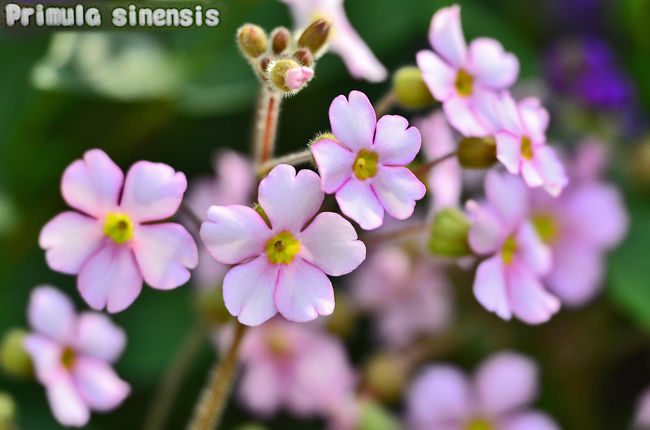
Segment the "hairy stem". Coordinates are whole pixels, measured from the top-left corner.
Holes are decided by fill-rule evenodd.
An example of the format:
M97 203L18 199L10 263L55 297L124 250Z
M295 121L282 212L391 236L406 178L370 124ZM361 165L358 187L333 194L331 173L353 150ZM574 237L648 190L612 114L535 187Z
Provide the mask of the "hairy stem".
M262 164L257 170L258 176L262 177L269 173L273 168L280 164L284 164L297 165L308 162L312 161L312 155L310 149L306 149L306 150L271 159Z
M256 117L256 123L254 133L254 154L257 164L260 165L267 161L273 156L280 106L282 98L281 94L264 86L262 86L258 102Z
M457 155L457 151L453 151L440 157L430 161L414 169L413 172L418 178L422 178L429 170L448 159L453 158Z
M244 334L246 330L246 326L237 322L235 335L232 344L226 354L218 364L216 364L212 371L207 384L204 389L195 408L194 415L188 426L188 430L212 430L217 428L224 408L229 397L236 374L238 366L238 351Z
M377 118L379 118L387 113L391 110L394 105L396 101L396 97L395 92L391 91L386 94L377 102L375 110Z
M197 322L194 326L186 335L166 371L163 381L159 386L152 402L143 427L144 430L159 430L163 428L169 416L173 404L177 396L182 383L185 379L197 355L205 341L205 332L201 323Z

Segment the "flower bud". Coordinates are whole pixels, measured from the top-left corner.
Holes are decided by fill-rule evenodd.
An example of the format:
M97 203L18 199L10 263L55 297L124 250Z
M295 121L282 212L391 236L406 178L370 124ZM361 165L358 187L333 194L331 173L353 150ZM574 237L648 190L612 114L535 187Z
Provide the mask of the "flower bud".
M431 253L438 256L455 257L459 257L471 254L471 250L468 241L468 233L470 226L470 222L462 212L455 208L445 208L438 212L435 216L432 224L428 247Z
M371 358L364 368L364 374L367 386L376 396L385 401L392 401L398 399L403 390L408 378L408 365L400 356L393 354L382 354L380 353Z
M0 368L7 374L13 376L22 378L31 377L33 374L31 359L25 350L23 344L24 339L27 334L25 330L18 328L13 328L6 332L0 346Z
M271 56L264 56L260 61L260 66L261 70L265 73L267 72L273 60Z
M487 137L466 137L461 140L458 147L458 159L461 166L465 168L480 169L488 168L497 162L496 145L495 139L491 136Z
M271 83L278 89L286 93L293 93L303 88L308 81L310 81L314 74L313 69L302 66L293 60L287 59L283 59L271 64L269 72Z
M16 412L16 408L15 403L11 396L5 392L0 392L0 430L10 430L15 428L14 423Z
M223 293L221 287L217 287L199 291L197 295L197 307L205 322L210 325L219 325L230 321L232 318L225 305L223 298Z
M324 19L320 19L315 21L306 28L301 35L298 41L298 46L306 48L316 55L325 45L330 34L331 26L330 22Z
M309 50L304 48L299 48L294 54L294 58L302 65L306 67L311 67L314 65L314 61L313 56Z
M274 53L278 55L283 53L288 47L291 39L291 35L288 29L283 27L279 27L274 30L271 34L272 44L272 49Z
M433 104L435 100L422 78L422 74L419 68L414 66L407 66L399 69L393 76L393 89L397 102L402 106L409 109L416 109L425 107Z
M246 24L239 29L238 34L238 39L239 45L246 55L252 58L256 58L266 52L268 45L266 34L262 28L253 24Z
M359 419L359 423L356 430L399 430L401 427L397 419L390 414L380 403L369 399L363 399L361 406L361 413Z

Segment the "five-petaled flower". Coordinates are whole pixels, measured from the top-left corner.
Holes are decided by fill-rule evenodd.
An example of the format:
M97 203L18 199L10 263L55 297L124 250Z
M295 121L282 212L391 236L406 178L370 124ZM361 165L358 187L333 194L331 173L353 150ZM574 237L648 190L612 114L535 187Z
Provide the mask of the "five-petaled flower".
M126 343L125 333L103 314L92 312L84 312L77 315L71 300L57 289L47 286L40 286L32 291L28 307L28 321L34 331L25 338L24 345L33 362L37 380L46 387L47 397L54 416L63 426L85 426L90 418L90 411L108 411L120 405L130 392L130 385L119 378L111 366L122 353Z
M409 218L414 211L415 201L425 196L426 188L406 166L414 159L420 150L421 138L419 131L414 127L409 127L408 121L400 116L386 115L377 121L375 111L366 95L354 90L347 100L343 94L334 99L329 110L330 121L335 140L324 137L312 145L311 149L321 175L323 192L336 194L336 199L342 212L357 222L364 230L376 229L382 225L385 211L395 218L402 220Z
M329 212L317 213L324 198L318 175L309 169L298 172L290 165L278 165L260 183L258 193L260 207L268 218L269 223L254 209L244 206L212 206L208 211L208 220L201 226L201 237L212 256L219 262L236 265L226 274L223 285L224 302L228 310L244 324L259 325L279 312L287 319L300 322L312 320L318 316L331 314L334 309L334 295L331 282L326 275L339 276L352 272L365 258L366 250L351 224L340 215Z
M485 188L488 203L480 205L473 201L468 201L467 206L472 218L472 223L468 235L469 244L473 251L481 255L492 255L478 265L473 287L476 298L485 308L502 318L508 320L514 315L521 320L530 324L539 324L545 322L560 309L560 300L545 289L541 279L551 268L552 258L550 248L543 243L529 218L529 201L528 190L518 177L492 170L486 177Z
M429 40L436 53L427 50L417 53L417 62L423 74L423 78L435 98L440 101L451 124L466 136L485 136L492 127L493 119L490 115L495 91L507 88L513 84L518 76L519 66L518 60L513 54L505 52L503 46L495 39L483 37L473 40L468 47L462 31L460 17L460 6L454 5L440 10L433 16L429 32Z
M175 223L150 223L172 216L178 209L187 185L185 175L164 164L142 161L135 163L124 178L123 172L102 150L94 149L85 153L83 158L72 163L64 172L61 185L62 194L68 204L79 211L63 212L47 223L40 233L39 244L45 250L48 264L54 270L69 274L78 274L77 283L81 295L92 308L98 310L105 308L110 312L119 312L130 306L141 292L143 280L156 289L173 289L187 282L190 277L189 270L197 265L198 255L196 244L185 228Z

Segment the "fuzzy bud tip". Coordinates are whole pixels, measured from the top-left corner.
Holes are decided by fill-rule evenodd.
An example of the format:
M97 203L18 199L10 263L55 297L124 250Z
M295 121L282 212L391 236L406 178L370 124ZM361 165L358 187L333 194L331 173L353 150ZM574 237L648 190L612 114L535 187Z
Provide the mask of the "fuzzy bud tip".
M272 42L272 49L274 53L278 55L283 53L288 47L291 39L291 35L288 29L283 27L279 27L273 31L271 36Z
M328 40L331 28L330 22L324 19L320 19L315 21L306 28L301 35L298 41L298 46L309 49L312 53L316 54L318 52L324 47Z
M256 58L263 54L268 49L268 42L266 34L262 28L253 24L246 24L239 29L238 36L238 41L241 48L246 55L252 58Z

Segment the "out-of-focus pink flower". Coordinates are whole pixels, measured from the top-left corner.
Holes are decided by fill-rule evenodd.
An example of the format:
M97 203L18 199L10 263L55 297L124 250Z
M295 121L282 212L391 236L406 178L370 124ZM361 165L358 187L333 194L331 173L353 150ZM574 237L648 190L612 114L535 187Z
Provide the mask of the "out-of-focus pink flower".
M240 398L247 407L260 415L269 416L283 408L302 417L319 415L328 418L332 427L350 429L355 427L344 423L355 423L358 414L354 390L357 378L340 341L313 324L298 324L275 318L267 323L248 332L243 342L240 355L244 368L240 389Z
M600 290L605 264L604 253L621 242L627 228L627 216L621 193L616 187L599 179L603 166L603 153L598 144L590 143L580 147L570 170L574 174L570 183L559 198L555 199L540 191L533 192L531 218L541 238L552 250L552 269L544 278L545 283L551 291L561 299L563 303L572 306L580 306L592 299Z
M380 63L349 22L344 9L343 0L279 0L289 5L296 27L306 28L316 18L324 18L331 22L332 28L329 45L331 50L341 56L352 76L365 79L372 82L380 82L387 78L387 72L384 66Z
M468 234L469 245L476 254L491 256L479 264L474 280L473 291L478 301L488 310L507 320L514 316L529 324L539 324L545 322L560 309L560 300L546 290L541 280L550 271L552 260L550 248L542 242L535 228L528 218L530 208L528 190L518 177L495 171L491 171L486 177L485 190L488 202L480 205L473 201L468 202L467 207L473 221Z
M334 293L327 275L338 276L352 272L365 258L365 245L359 240L353 226L341 216L332 212L317 213L324 198L318 175L309 169L298 172L290 165L279 165L259 184L259 203L270 222L270 226L256 210L245 206L212 206L208 211L208 219L201 227L201 237L212 256L221 263L237 265L224 276L223 291L225 304L230 313L238 317L239 321L248 325L258 325L280 312L285 318L300 322L312 320L318 316L331 314L334 309Z
M650 389L645 390L638 400L636 414L634 422L634 428L641 430L646 430L650 429Z
M519 65L517 58L513 54L505 52L503 47L497 40L483 37L474 40L467 46L461 26L459 5L455 5L441 9L433 16L429 32L429 40L435 52L426 50L417 53L417 63L423 74L423 78L435 98L442 103L449 122L465 136L486 136L493 127L494 118L491 114L495 91L507 88L514 83L518 75Z
M548 113L540 104L537 98L527 98L518 103L505 91L497 103L496 107L502 126L500 131L495 134L497 145L497 158L511 174L520 174L529 187L537 187L541 186L552 196L557 197L569 181L563 166L554 150L546 144L546 131L549 119Z
M120 405L130 392L130 385L119 378L111 366L122 353L126 343L125 333L106 316L95 312L86 312L76 315L73 304L69 298L55 288L47 286L39 286L32 291L27 311L29 323L33 331L24 339L24 346L32 360L37 380L45 386L50 407L55 417L62 425L81 427L86 425L90 418L90 410L103 412L111 410Z
M214 165L215 176L203 177L191 182L187 194L186 203L195 215L201 218L206 217L210 205L229 205L234 204L245 205L251 202L256 179L254 170L250 161L234 151L227 150L222 152L215 158ZM202 288L213 288L220 285L229 267L214 260L209 254L205 246L199 244L199 263L193 274L193 283Z
M526 357L512 352L501 352L491 356L480 365L471 379L455 366L443 364L430 365L421 372L408 391L407 400L409 428L413 430L477 430L482 429L517 430L560 430L553 419L543 412L529 409L528 405L537 398L538 384L538 372L536 364Z
M408 121L400 116L386 115L377 121L375 111L366 95L358 91L352 91L347 100L343 94L334 99L329 110L330 121L335 140L324 138L311 145L312 153L321 175L323 192L336 194L336 199L342 212L357 222L364 230L376 229L382 225L385 211L393 217L401 220L409 218L413 213L416 201L425 196L426 188L408 168L402 167L413 161L420 149L421 137L417 129L409 126Z
M440 266L432 259L425 256L413 256L400 244L383 245L371 253L366 262L355 274L352 280L352 296L362 309L373 313L378 320L378 329L381 339L390 346L401 347L420 336L426 335L440 331L447 327L452 317L451 294L449 286Z
M106 307L109 312L118 312L130 306L141 292L143 280L154 288L166 290L175 288L187 282L190 277L189 270L197 265L198 251L192 237L181 225L174 223L151 223L170 217L177 211L187 184L183 173L176 172L168 165L143 161L135 163L128 172L125 179L122 171L103 151L96 149L85 152L84 158L72 163L64 172L61 185L62 194L66 202L80 212L70 211L61 213L45 225L40 233L39 244L45 250L48 264L53 270L69 274L78 274L77 285L82 296L93 309L100 310Z

